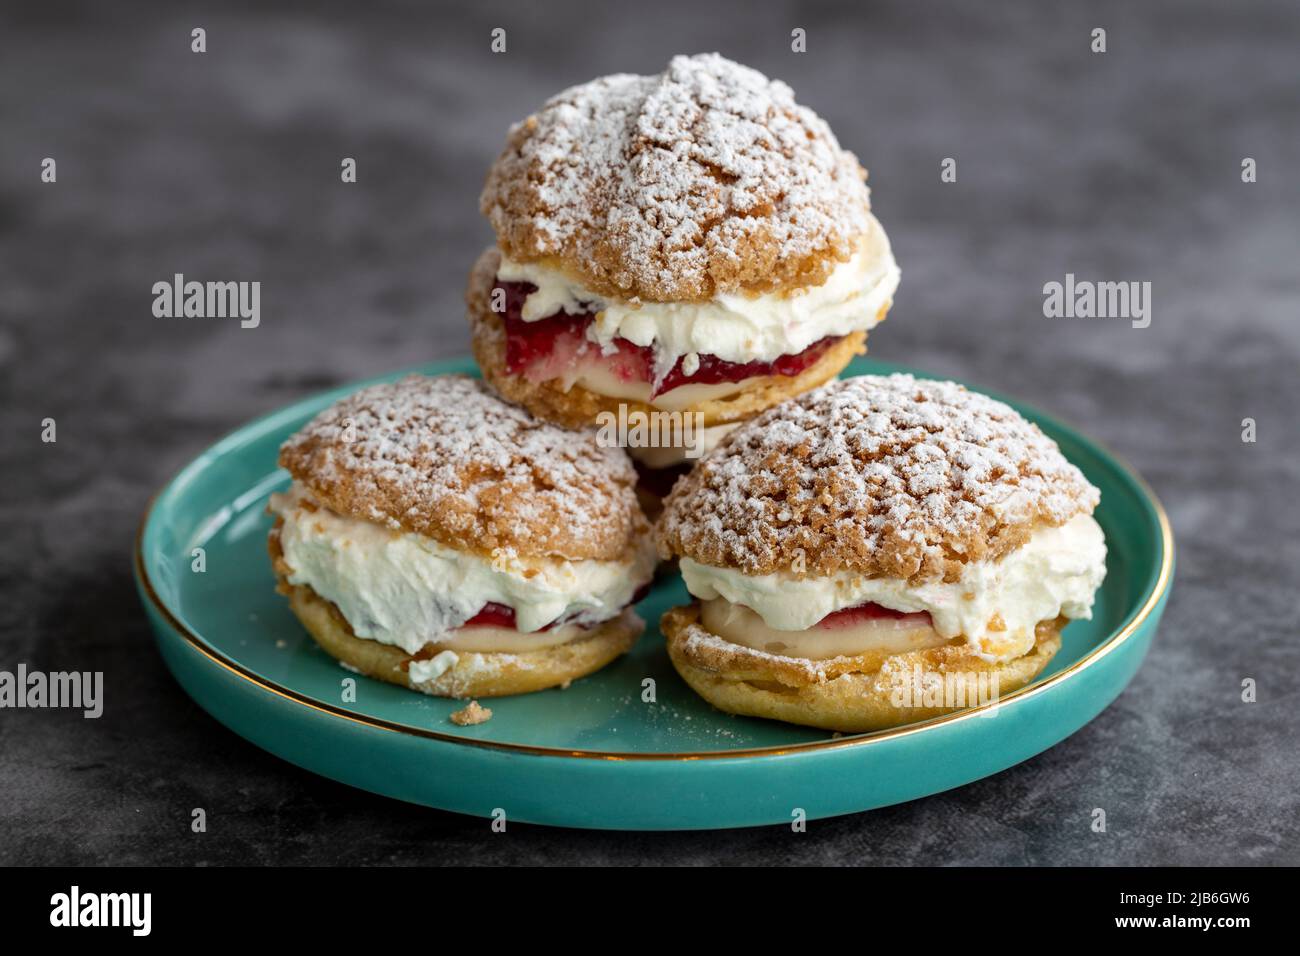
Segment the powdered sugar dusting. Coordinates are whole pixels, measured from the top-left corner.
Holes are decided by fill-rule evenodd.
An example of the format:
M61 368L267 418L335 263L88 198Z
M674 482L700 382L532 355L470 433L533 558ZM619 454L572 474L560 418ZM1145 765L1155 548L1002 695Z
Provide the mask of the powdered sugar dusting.
M831 384L771 410L730 434L668 497L659 530L660 550L753 574L788 571L827 575L845 569L898 578L955 580L968 560L994 560L1023 543L1037 524L1059 525L1096 506L1100 493L1062 455L1054 442L1006 405L952 383L919 380L907 375L857 377Z
M564 91L548 101L540 112L512 128L506 149L491 170L480 203L510 257L523 261L559 256L597 293L658 301L704 300L720 291L757 290L821 283L835 263L850 257L853 239L867 231L869 202L864 173L853 154L842 150L825 121L795 102L791 88L716 54L673 57L664 73L655 76L611 75Z
M633 467L622 449L599 447L592 431L572 431L535 420L527 412L494 396L482 382L465 376L412 376L393 383L373 386L346 397L317 416L281 448L280 463L332 510L430 537L463 550L487 554L500 547L523 555L614 560L623 557L645 525L635 499Z

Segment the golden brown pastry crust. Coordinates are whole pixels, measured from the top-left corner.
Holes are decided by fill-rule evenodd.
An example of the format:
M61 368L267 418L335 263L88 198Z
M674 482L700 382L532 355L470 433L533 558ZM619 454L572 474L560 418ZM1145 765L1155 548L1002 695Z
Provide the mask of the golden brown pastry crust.
M282 445L279 462L323 505L338 513L425 536L462 551L487 556L500 547L525 557L558 556L569 559L625 560L649 527L634 497L636 474L623 449L600 447L593 432L574 432L532 418L526 411L503 401L477 379L454 376L410 376L398 382L369 387L346 397L324 411Z
M841 148L827 124L810 110L795 103L790 87L713 54L675 57L659 76L609 75L562 92L509 131L506 147L489 172L479 205L497 232L499 245L516 261L546 261L581 279L582 285L604 296L662 302L709 301L719 293L772 291L822 284L836 264L848 260L865 228L870 204L865 172L853 154Z
M322 649L352 669L367 676L434 696L458 698L485 698L527 693L561 685L596 672L632 648L645 625L630 607L619 616L591 629L588 636L557 646L520 654L457 652L458 662L434 680L412 682L407 669L414 658L398 647L356 637L337 607L305 585L295 586L280 578L279 590L288 596L291 609Z
M504 326L500 316L492 311L489 304L500 253L494 247L484 251L473 269L466 294L474 355L487 382L505 398L526 407L536 417L573 429L594 426L601 411L617 414L621 406L630 415L638 413L648 415L656 409L647 403L604 396L577 385L565 390L558 381L531 382L521 376L507 373L505 365L506 348ZM831 380L843 370L854 356L866 353L866 331L847 335L824 353L817 362L796 376L773 375L756 378L741 392L727 398L705 401L689 407L684 412L703 414L705 427L744 420L788 399ZM878 314L878 321L883 321L889 305L884 306Z
M660 624L675 669L695 692L722 711L845 732L864 732L897 726L952 712L960 707L896 706L896 695L905 684L914 685L917 666L923 675L949 676L950 681L963 681L969 695L975 694L980 674L986 681L996 674L999 697L1030 683L1047 665L1060 647L1060 632L1068 620L1063 618L1038 624L1035 647L1025 656L996 664L980 659L962 642L904 654L843 657L817 661L776 656L725 641L700 626L698 602L666 611ZM920 704L922 690L913 686L910 700Z
M1025 543L1036 527L1061 525L1096 506L1100 494L1041 431L1008 406L955 384L898 376L853 376L781 404L729 433L716 448L672 488L655 529L662 556L689 557L702 564L758 575L778 572L825 576L844 571L911 581L957 580L968 561L995 561Z

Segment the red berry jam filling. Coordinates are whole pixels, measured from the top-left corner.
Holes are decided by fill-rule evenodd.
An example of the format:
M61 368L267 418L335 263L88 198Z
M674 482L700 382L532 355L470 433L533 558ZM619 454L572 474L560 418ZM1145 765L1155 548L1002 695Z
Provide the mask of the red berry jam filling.
M499 281L496 286L503 291L506 309L502 317L506 332L506 371L511 374L524 374L534 381L557 377L579 358L600 356L602 361L620 380L645 382L654 384L651 397L657 397L683 385L732 383L759 376L796 376L817 362L841 337L825 337L800 352L781 356L772 361L729 362L710 354L699 354L699 366L692 375L685 375L681 356L661 381L655 382L653 349L621 338L613 340L617 351L601 356L599 346L587 339L586 332L594 317L592 312L572 314L562 311L541 319L525 322L522 317L523 303L536 288L532 283Z
M857 606L838 610L826 616L816 626L820 628L831 629L849 628L876 621L895 621L901 626L924 627L932 627L931 615L927 612L919 612L911 613L894 610L873 602L869 602Z
M461 627L487 626L511 629L517 629L516 613L514 608L495 602L487 602L478 612L464 623ZM645 597L649 590L648 582L635 592L629 602L629 606L637 603ZM569 622L565 619L557 619L537 630L546 631Z
M657 387L654 394L659 395L686 384L711 384L735 382L758 376L796 376L817 362L828 349L838 341L840 337L825 337L798 353L783 355L772 361L755 361L744 363L727 362L712 354L699 354L699 368L689 377L682 370L683 359L679 358L673 368Z
M488 602L472 617L467 620L463 626L488 626L511 629L516 629L516 613L514 609L508 606L494 602ZM547 630L554 626L556 622L552 622L540 630Z

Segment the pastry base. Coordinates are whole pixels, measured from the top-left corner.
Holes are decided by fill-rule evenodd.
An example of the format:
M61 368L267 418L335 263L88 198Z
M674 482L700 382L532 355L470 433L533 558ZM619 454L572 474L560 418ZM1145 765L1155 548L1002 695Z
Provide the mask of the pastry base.
M291 585L281 577L279 590L288 596L291 609L322 649L345 665L365 675L434 696L458 698L481 698L527 693L561 685L593 673L628 651L639 637L645 625L630 607L620 616L591 629L588 635L558 646L519 654L458 652L458 662L435 679L412 682L404 666L414 658L399 647L357 637L334 604L304 585Z
M983 661L960 643L895 655L868 655L817 661L775 656L723 641L700 626L698 602L666 611L660 624L674 668L695 692L722 711L844 732L865 732L889 728L965 709L957 706L902 706L894 701L903 685L913 683L917 666L925 680L932 675L969 675L976 680L996 674L999 697L1028 684L1044 669L1061 646L1060 631L1067 621L1066 617L1038 624L1035 647L1023 657L997 663ZM969 685L972 695L977 685L973 679ZM918 693L911 700L920 704Z

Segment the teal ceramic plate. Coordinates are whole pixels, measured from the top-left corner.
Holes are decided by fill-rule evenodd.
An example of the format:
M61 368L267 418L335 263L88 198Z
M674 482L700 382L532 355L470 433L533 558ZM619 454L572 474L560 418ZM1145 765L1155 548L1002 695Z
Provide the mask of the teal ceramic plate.
M1153 637L1173 576L1173 541L1166 515L1142 479L1096 444L1040 412L1009 402L1046 431L1103 492L1098 517L1109 544L1108 573L1091 621L1068 625L1060 652L1040 679L991 708L979 708L885 732L836 738L825 732L719 713L694 695L672 670L655 624L663 610L685 598L676 575L660 581L638 608L649 627L632 654L567 689L491 700L492 720L462 729L447 719L460 705L356 676L356 701L344 700L345 671L315 645L276 593L266 551L266 497L289 481L276 464L278 444L320 410L359 384L310 398L255 421L217 443L184 469L156 496L143 521L134 558L139 589L166 663L187 692L216 718L252 743L316 773L391 797L467 814L565 826L628 829L714 828L789 823L801 812L811 819L866 810L943 791L1001 771L1054 745L1086 724L1115 698L1135 673ZM889 364L859 359L847 374L905 371ZM473 372L470 360L423 366L425 373ZM643 702L644 679L655 679L655 700ZM195 571L195 548L203 548L204 571Z

